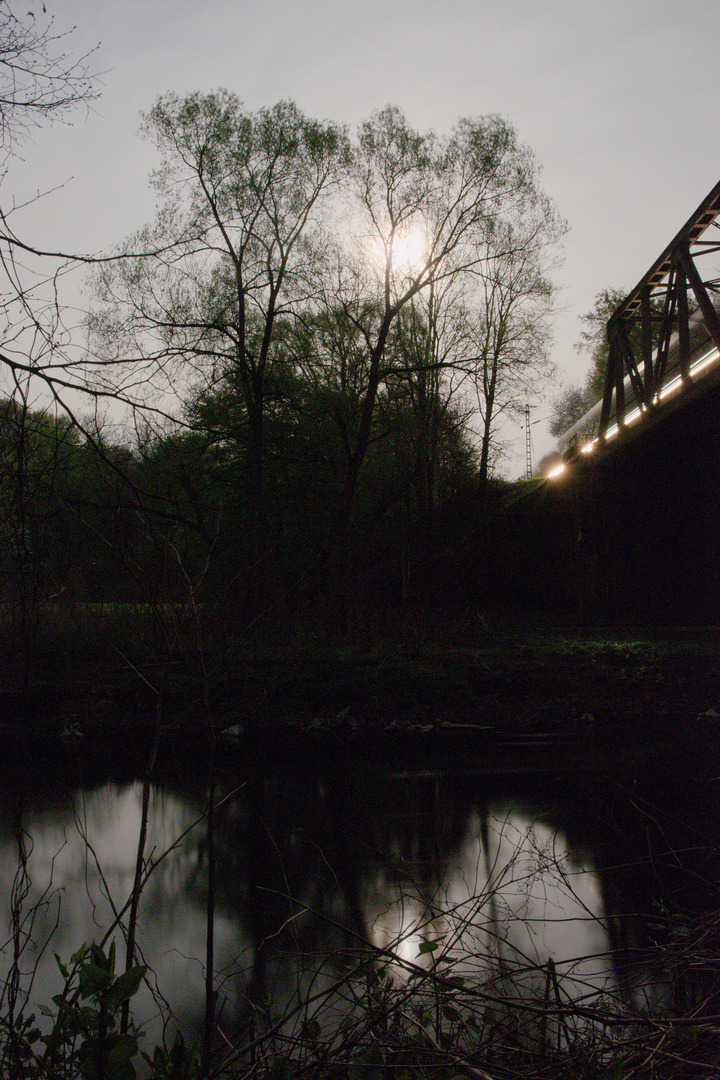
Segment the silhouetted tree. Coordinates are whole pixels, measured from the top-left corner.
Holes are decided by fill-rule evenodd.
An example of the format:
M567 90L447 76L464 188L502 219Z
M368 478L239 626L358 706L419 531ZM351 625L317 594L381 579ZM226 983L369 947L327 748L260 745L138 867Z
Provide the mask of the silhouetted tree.
M481 389L487 432L513 400L512 386L527 386L531 367L542 367L541 326L551 291L543 275L546 253L564 229L539 185L535 159L506 122L495 117L461 121L446 139L413 130L398 108L383 109L361 125L353 142L337 126L309 120L291 102L249 114L231 93L162 98L145 119L145 129L164 156L154 180L163 201L155 224L124 245L124 258L103 268L94 282L101 305L90 322L99 356L132 382L193 397L196 421L235 425L222 440L243 472L241 545L245 550L250 615L262 611L269 544L276 541L268 518L272 484L280 484L282 459L286 482L300 477L291 465L293 439L301 457L311 449L326 481L325 501L330 510L329 588L337 626L346 623L353 528L368 454L380 434L376 413L380 400L390 403L400 382L407 382L418 428L416 465L425 469L425 503L431 507L437 425L453 399L453 417L461 416L459 384L479 386L479 363L486 377ZM461 317L463 340L445 333ZM155 254L132 258L140 247Z
M246 425L245 466L246 470L249 606L256 615L262 610L266 550L265 455L266 394L276 354L276 324L279 317L306 301L315 289L315 250L321 243L320 223L326 195L335 187L338 166L346 152L343 131L335 125L311 120L289 101L250 114L233 94L223 91L217 94L162 97L144 119L144 131L162 153L162 165L152 178L162 201L156 222L126 244L124 251L155 248L157 255L111 263L96 276L96 292L103 306L90 325L104 357L114 361L126 359L162 382L166 390L196 378L212 381L231 375L243 399Z
M538 172L531 152L519 143L513 129L499 117L460 120L449 137L441 140L431 132L415 132L398 109L389 107L375 114L359 128L351 172L351 192L357 211L357 224L353 218L355 238L359 237L363 261L354 273L343 275L332 298L333 308L343 310L359 332L365 353L364 379L354 431L350 434L348 461L335 532L332 573L336 625L343 626L347 620L349 540L357 490L372 434L373 416L381 386L395 373L403 358L392 350L393 332L401 315L416 298L418 302L443 283L454 282L459 290L484 280L489 266L498 271L501 261L523 250L536 255L557 239L563 228L538 184Z

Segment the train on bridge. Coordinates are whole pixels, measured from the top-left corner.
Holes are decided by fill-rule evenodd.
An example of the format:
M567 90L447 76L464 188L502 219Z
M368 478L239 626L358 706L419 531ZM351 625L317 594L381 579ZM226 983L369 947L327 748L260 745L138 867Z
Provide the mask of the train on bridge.
M541 482L536 481L506 515L500 515L489 556L488 572L499 593L516 594L518 604L531 602L586 619L638 623L720 623L720 186L719 182L608 321L608 367L604 398L559 438L563 463Z
M617 437L631 438L643 431L641 421L655 423L674 409L682 407L691 397L704 392L716 384L720 378L720 351L707 328L702 312L698 309L688 318L689 354L686 370L681 366L680 335L676 329L670 339L663 383L656 389L649 409L645 400L637 397L637 388L628 372L623 378L623 392L625 411L622 427L617 421L617 395L615 387L610 388L609 423L601 442L598 432L604 399L599 400L583 416L558 437L557 448L560 454L572 460L577 453L589 454L621 444L623 440ZM565 463L555 466L548 476L559 476L565 469ZM720 314L720 299L714 299L715 310Z

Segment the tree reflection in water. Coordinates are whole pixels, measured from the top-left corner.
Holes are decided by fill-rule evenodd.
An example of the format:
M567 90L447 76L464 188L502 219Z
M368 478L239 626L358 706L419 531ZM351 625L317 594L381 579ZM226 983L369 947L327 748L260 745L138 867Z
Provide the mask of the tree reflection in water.
M376 950L377 962L402 987L426 971L480 983L490 999L537 999L548 993L548 960L552 960L563 994L587 1000L628 986L657 999L662 988L631 964L629 944L642 930L622 913L638 910L637 879L612 871L607 849L615 843L613 863L627 863L621 839L600 838L578 812L571 828L565 824L568 810L521 791L515 800L501 799L486 778L454 775L386 777L339 770L333 776L256 768L249 771L220 806L216 838L218 895L215 916L215 953L220 1025L229 1041L261 1029L270 1016L288 1015L287 1034L313 1017L326 1035L356 1008L342 973L370 945ZM101 940L132 889L141 803L141 784L107 784L49 804L27 792L22 824L28 838L30 891L23 904L26 912L38 905L21 965L27 980L37 965L30 1000L45 1002L60 988L53 952L66 959L83 941ZM203 792L160 786L154 788L146 857L153 866L141 901L139 943L153 977L135 1004L150 1038L158 1042L169 1016L186 1034L199 1031L203 1014L207 856ZM11 882L18 857L11 812L6 812L0 842L3 881Z

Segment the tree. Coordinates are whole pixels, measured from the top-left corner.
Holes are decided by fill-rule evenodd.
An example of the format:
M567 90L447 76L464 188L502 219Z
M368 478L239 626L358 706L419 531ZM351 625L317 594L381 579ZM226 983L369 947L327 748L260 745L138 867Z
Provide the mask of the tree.
M364 267L346 280L352 288L340 288L331 300L358 329L365 352L365 380L352 439L334 539L334 591L338 600L338 625L343 625L347 616L347 581L350 529L357 489L371 437L373 414L381 387L403 363L401 353L392 351L393 332L402 314L415 299L426 298L443 283L453 282L460 289L486 279L488 267L498 268L504 259L523 251L536 254L562 233L562 225L539 185L538 170L531 152L519 143L513 129L499 117L460 120L448 138L440 139L431 132L415 132L398 109L387 107L359 127L350 176L358 223L353 219L356 246L359 235L365 258ZM425 366L437 366L437 358L425 353ZM364 300L355 291L360 281L364 291Z
M79 104L87 105L100 95L89 66L90 54L77 57L64 50L68 33L54 31L54 19L46 17L45 6L41 4L42 14L27 9L20 18L15 14L9 0L0 0L0 146L6 157L13 154L24 137L44 122L66 118ZM0 309L5 325L0 342L0 363L13 384L45 373L46 386L53 386L53 375L47 377L48 368L53 367L58 387L68 380L67 365L53 361L52 351L60 342L61 322L55 289L58 275L67 269L67 258L61 258L59 268L23 243L10 220L18 211L0 207Z
M11 398L0 398L0 606L6 623L12 628L15 640L30 661L42 605L50 596L62 594L67 586L77 587L83 568L76 510L79 493L87 479L88 453L72 423L62 414L31 406L17 394Z
M38 613L38 597L49 582L48 531L59 524L58 492L61 478L67 478L69 458L78 456L78 439L71 423L36 406L34 376L39 373L52 388L55 374L59 384L67 381L67 366L54 363L53 355L59 343L60 312L55 291L54 268L21 242L10 222L11 214L0 206L0 367L9 396L0 403L0 483L3 598L13 596L10 612L19 619L19 639L29 648ZM22 17L16 14L9 0L0 0L0 147L7 161L17 150L21 141L44 122L64 118L81 103L87 105L99 95L89 68L90 53L79 58L65 50L66 33L56 32L52 18L46 17L46 11L23 10ZM53 556L59 553L60 545L53 546ZM48 368L55 365L53 375L48 375Z
M337 172L345 153L345 134L337 125L310 120L291 102L281 102L271 108L248 113L234 94L223 91L216 94L162 97L144 119L144 131L162 153L162 163L152 179L162 200L156 223L131 240L123 250L155 248L157 255L109 264L96 276L96 292L104 308L91 320L91 329L105 359L130 361L127 370L143 371L167 389L179 379L187 386L194 378L215 381L230 377L241 393L245 415L245 460L247 499L247 561L253 583L251 607L261 611L267 542L264 467L268 383L278 354L278 321L308 301L316 287L315 270L323 240L321 226L326 199L337 183Z
M38 127L46 120L63 119L80 104L88 104L99 96L95 81L89 67L91 53L78 57L64 50L68 32L55 32L53 17L47 18L44 3L33 5L19 17L14 13L9 0L0 1L0 145L6 153L14 151L18 143L34 128Z
M450 429L465 430L471 409L462 394L464 374L453 367L462 338L462 313L444 302L445 294L452 286L450 282L439 282L413 299L397 320L392 348L395 358L394 370L388 380L388 389L398 400L408 402L413 421L414 471L416 482L418 523L424 534L426 554L432 549L440 495L439 488L443 444Z
M607 336L607 324L611 316L628 294L625 289L604 288L596 296L593 308L581 317L581 322L585 325L575 349L585 352L590 356L592 365L586 379L586 391L596 401L602 397L605 388L609 351Z
M507 245L508 251L492 261L482 279L475 310L470 326L476 357L473 379L476 390L480 423L481 449L479 465L481 484L487 483L493 452L496 448L501 420L506 416L518 417L527 402L553 373L548 350L549 333L548 318L553 303L553 287L543 271L538 251L517 243Z
M570 386L561 392L552 402L552 411L549 423L550 433L557 438L561 436L580 420L597 403L597 399L583 386ZM588 426L588 434L594 434L592 420Z
M407 368L398 375L408 380L417 411L418 430L425 433L419 444L423 449L419 472L427 476L426 487L432 488L432 451L437 422L452 404L456 415L479 441L478 468L481 489L487 482L493 465L502 453L501 431L504 418L517 416L554 370L548 355L549 317L553 302L553 287L543 271L544 253L558 237L558 223L550 218L540 230L533 222L528 243L506 235L504 241L493 240L485 258L475 269L471 281L451 278L434 284L411 301L412 319L400 319L400 325L408 324L400 346Z
M231 93L162 98L145 119L145 130L161 151L162 162L153 179L162 201L156 222L120 249L127 256L96 274L96 291L101 303L90 324L100 358L122 366L129 384L150 380L157 389L181 390L201 401L204 386L232 389L236 449L244 460L246 564L256 583L254 609L261 608L262 577L268 556L267 464L277 447L268 444L268 425L279 435L276 392L299 394L313 412L322 401L333 418L336 476L330 561L330 591L346 609L351 537L358 495L370 446L377 437L376 410L382 394L387 403L404 380L424 432L417 451L432 468L433 427L478 361L475 343L446 336L461 309L472 309L483 282L504 280L519 318L519 293L540 295L545 251L563 229L540 185L535 159L507 124L496 117L460 121L449 137L414 131L398 109L386 108L361 125L352 143L340 127L308 119L290 102L249 114ZM507 317L501 341L495 343L492 363L522 363ZM487 428L495 422L501 397L492 397ZM139 246L155 252L150 258L132 258Z

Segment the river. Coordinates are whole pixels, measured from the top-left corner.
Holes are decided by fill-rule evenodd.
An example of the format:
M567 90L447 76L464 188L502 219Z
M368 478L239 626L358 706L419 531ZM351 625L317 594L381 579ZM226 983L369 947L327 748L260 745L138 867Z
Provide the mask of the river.
M447 754L348 752L328 756L314 743L306 751L251 760L232 746L219 753L216 820L212 849L208 842L206 786L202 756L183 755L159 768L152 785L144 857L148 875L140 906L138 946L153 976L133 1004L151 1041L161 1040L166 1023L194 1035L202 1028L210 850L214 850L214 975L219 1023L228 1045L257 1029L259 1015L313 1017L317 1036L335 1031L353 1009L342 972L371 945L377 966L399 987L431 969L482 987L489 1000L537 1000L549 991L549 970L563 998L597 1003L607 998L633 1008L670 1008L667 974L644 963L645 947L680 913L717 905L717 817L713 808L714 777L697 778L699 752L685 746L634 746L602 752L581 734L572 747L522 738L505 747L455 744ZM31 772L23 782L4 782L0 848L8 927L3 955L6 972L12 963L11 918L13 882L22 978L32 1003L47 1003L63 987L54 953L66 962L82 942L102 941L133 890L142 806L142 782L117 770L83 785L73 769L49 782ZM19 877L19 850L27 854Z

